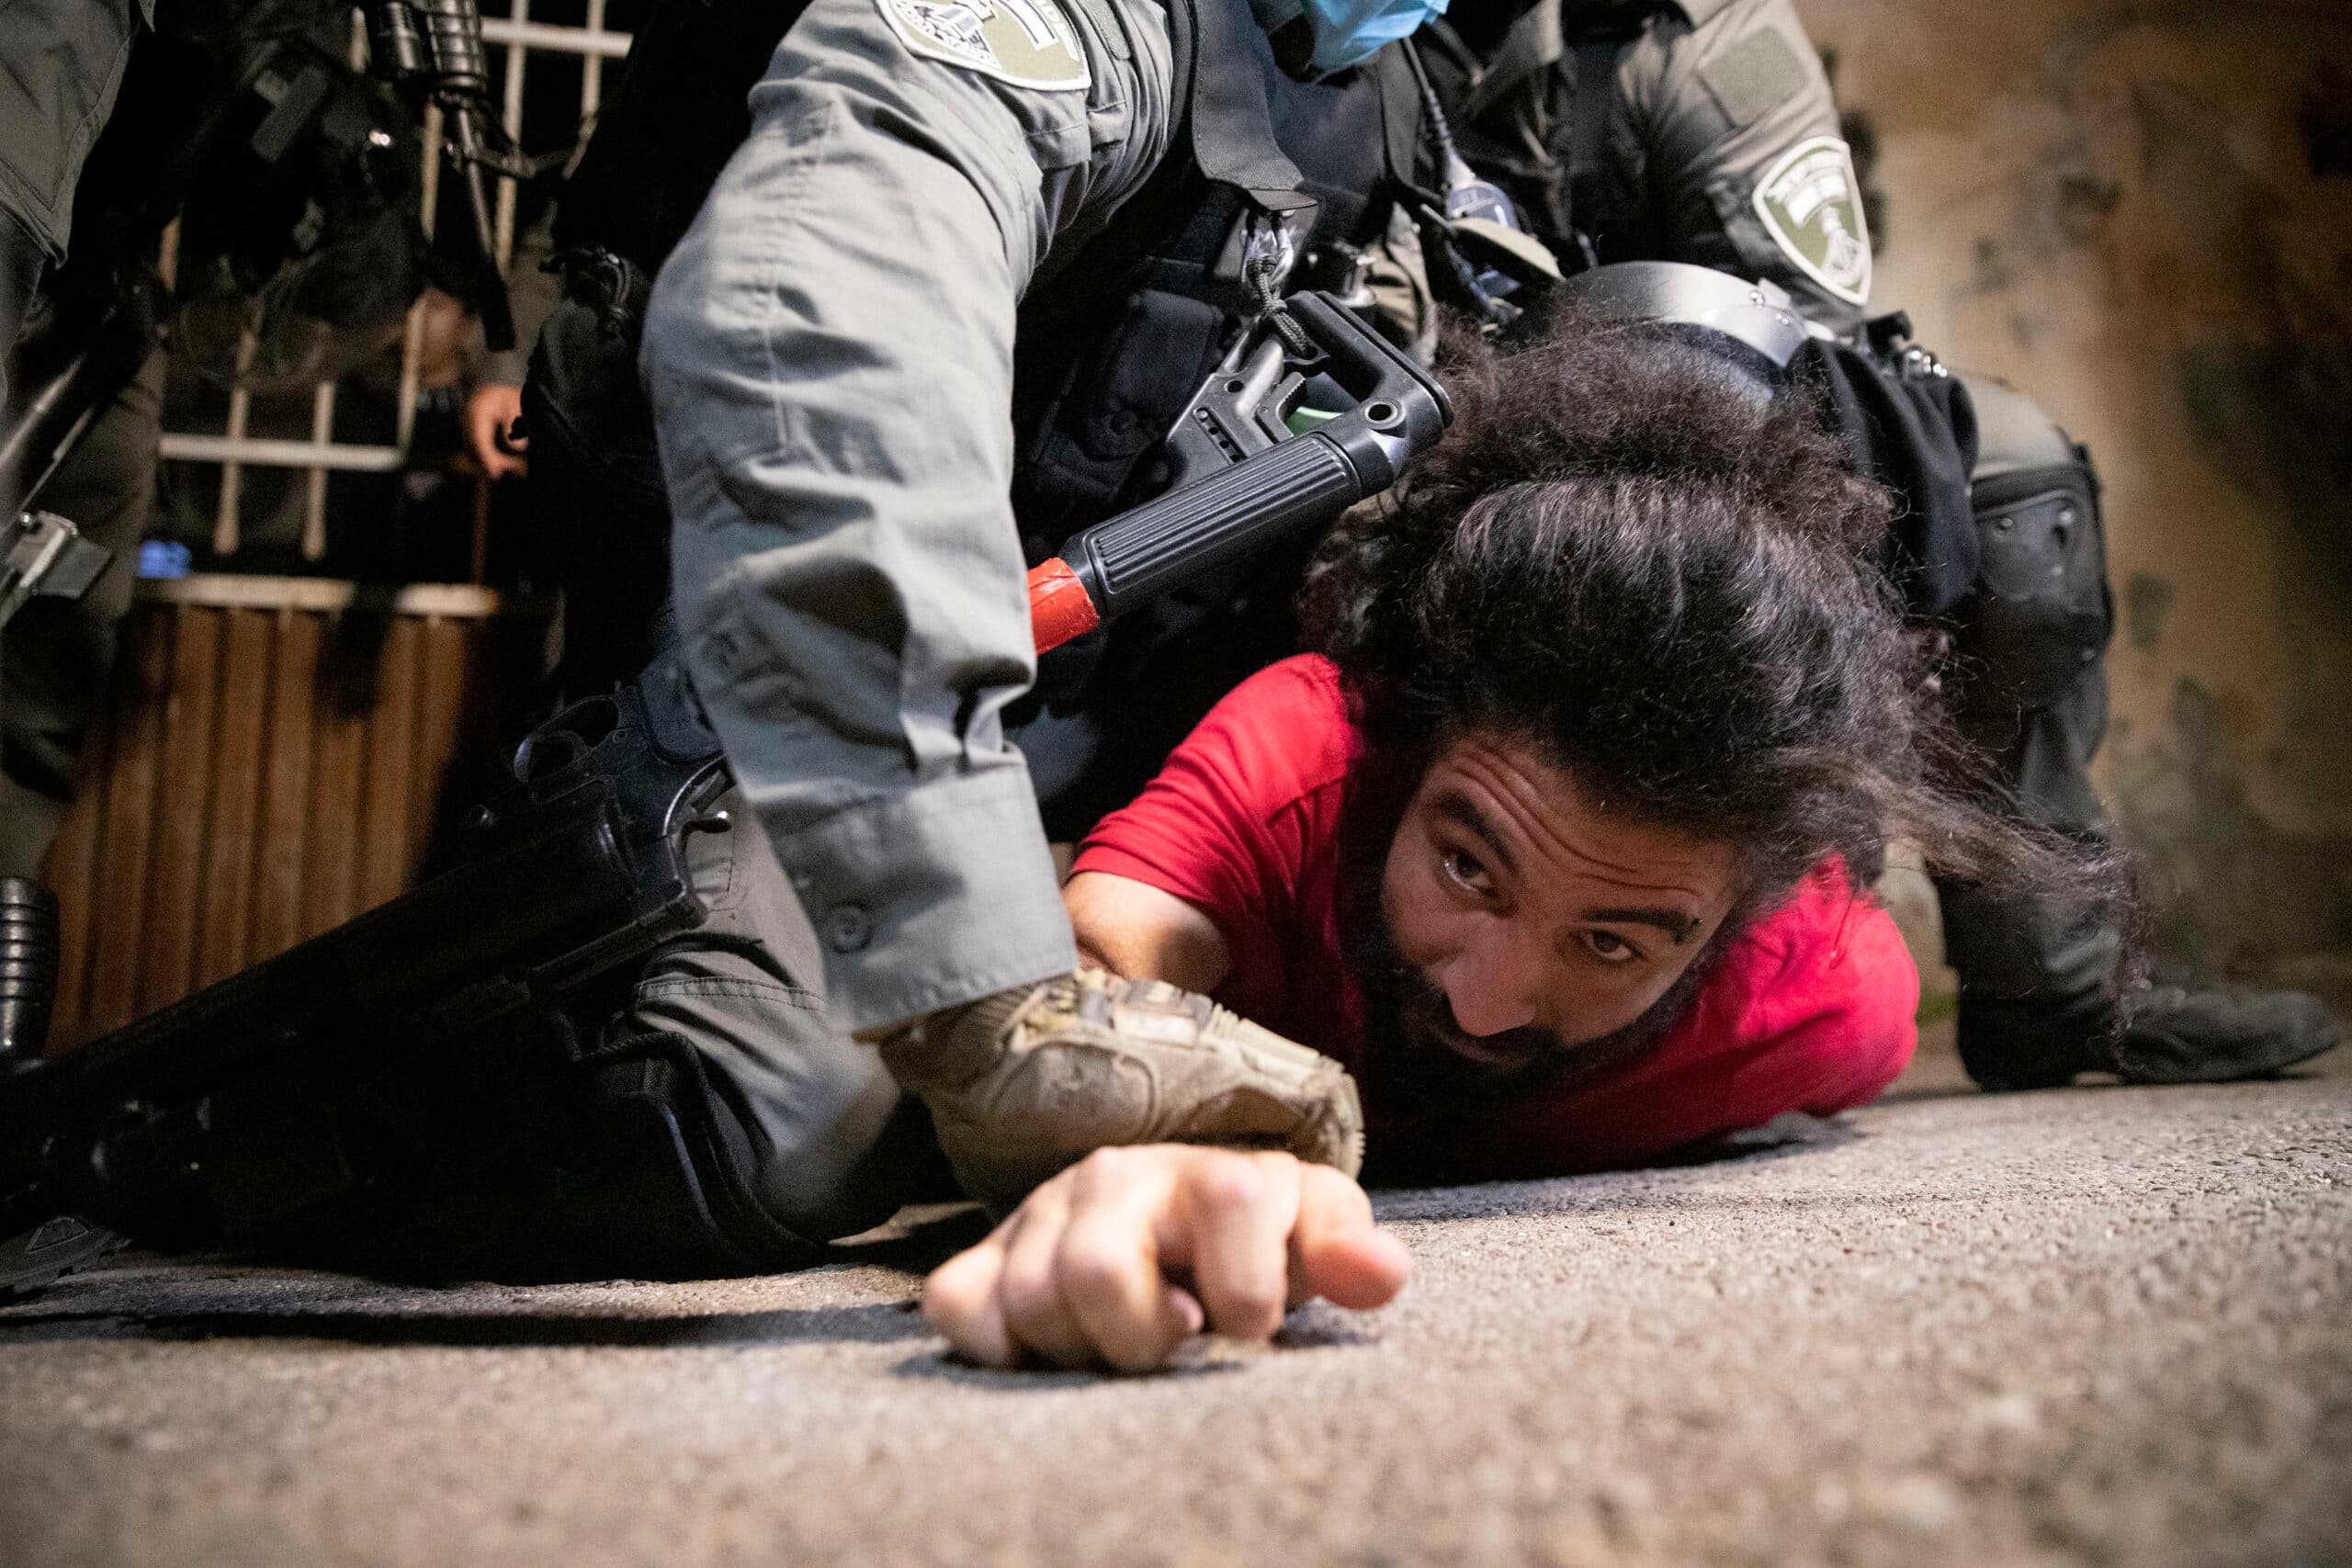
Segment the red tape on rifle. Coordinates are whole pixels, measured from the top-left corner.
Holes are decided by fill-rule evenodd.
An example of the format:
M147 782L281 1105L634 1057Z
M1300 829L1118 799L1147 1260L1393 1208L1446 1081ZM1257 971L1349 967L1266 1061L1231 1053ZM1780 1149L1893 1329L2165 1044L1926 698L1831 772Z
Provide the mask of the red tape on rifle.
M1035 649L1040 654L1094 629L1102 623L1100 615L1082 583L1064 560L1055 557L1031 570L1027 580Z

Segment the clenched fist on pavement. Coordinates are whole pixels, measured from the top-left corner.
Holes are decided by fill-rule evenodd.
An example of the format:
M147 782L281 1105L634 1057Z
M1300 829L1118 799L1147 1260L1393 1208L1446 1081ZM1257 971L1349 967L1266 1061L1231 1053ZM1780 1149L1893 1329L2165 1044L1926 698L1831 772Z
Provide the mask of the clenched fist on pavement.
M983 1364L1007 1368L1033 1357L1064 1367L1103 1365L1136 1372L1162 1365L1184 1339L1206 1327L1229 1337L1261 1341L1274 1333L1287 1309L1318 1296L1351 1309L1377 1308L1394 1298L1410 1276L1410 1258L1401 1241L1376 1227L1363 1189L1337 1170L1277 1152L1245 1152L1187 1144L1101 1148L1035 1189L988 1238L933 1270L923 1291L924 1315L960 1356Z

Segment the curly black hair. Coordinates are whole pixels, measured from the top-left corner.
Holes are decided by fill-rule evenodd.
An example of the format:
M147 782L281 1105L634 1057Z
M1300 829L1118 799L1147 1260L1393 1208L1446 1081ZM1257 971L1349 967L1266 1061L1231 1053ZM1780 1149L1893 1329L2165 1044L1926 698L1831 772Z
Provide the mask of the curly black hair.
M1955 734L1879 556L1891 514L1888 492L1849 473L1838 446L1797 398L1776 399L1723 359L1668 330L1566 315L1542 344L1508 355L1461 338L1450 344L1446 378L1459 414L1455 430L1384 504L1351 514L1326 541L1307 576L1301 604L1310 640L1336 662L1367 738L1367 766L1403 785L1453 737L1481 732L1527 743L1607 807L1737 848L1743 893L1728 931L1777 905L1815 866L1835 854L1858 890L1878 878L1894 838L1916 843L1929 869L1991 888L2115 905L2130 898L2126 868L2114 852L2064 838L2005 811L1989 773Z

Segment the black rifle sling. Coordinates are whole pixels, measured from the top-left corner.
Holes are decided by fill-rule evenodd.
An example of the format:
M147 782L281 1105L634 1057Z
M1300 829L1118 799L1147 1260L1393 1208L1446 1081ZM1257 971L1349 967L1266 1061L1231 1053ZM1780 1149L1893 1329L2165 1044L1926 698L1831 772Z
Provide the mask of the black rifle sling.
M1474 122L1522 84L1544 77L1560 62L1565 53L1561 0L1541 0L1515 19L1490 57L1484 62L1460 104L1458 118L1464 124Z
M1275 215L1311 207L1313 199L1300 192L1301 173L1278 143L1265 85L1272 73L1271 44L1250 13L1237 0L1196 0L1170 8L1175 81L1183 85L1187 137L1194 166L1213 183L1238 192L1258 210Z
M1575 46L1576 74L1570 113L1566 220L1599 247L1602 231L1614 218L1607 159L1607 137L1616 101L1615 78L1618 65L1634 39L1622 33L1582 38Z

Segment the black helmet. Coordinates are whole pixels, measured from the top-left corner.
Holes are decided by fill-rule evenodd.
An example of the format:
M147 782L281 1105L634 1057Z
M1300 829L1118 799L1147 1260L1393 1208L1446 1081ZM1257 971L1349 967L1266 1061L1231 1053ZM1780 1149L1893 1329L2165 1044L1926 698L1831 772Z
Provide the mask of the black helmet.
M1731 364L1745 381L1768 400L1784 388L1798 350L1820 332L1798 313L1788 292L1770 281L1745 279L1703 266L1676 262L1641 261L1611 264L1577 273L1556 287L1558 299L1595 316L1657 323Z

